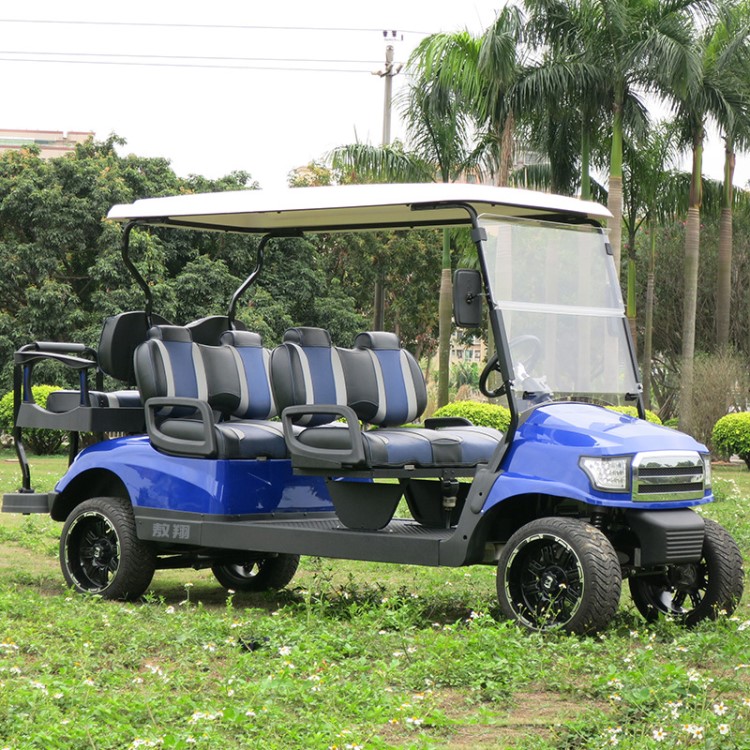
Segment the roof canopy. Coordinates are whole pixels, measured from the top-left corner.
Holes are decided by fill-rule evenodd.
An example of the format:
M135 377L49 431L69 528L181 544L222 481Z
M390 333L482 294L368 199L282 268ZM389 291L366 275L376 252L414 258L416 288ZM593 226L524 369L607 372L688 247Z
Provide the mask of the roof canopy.
M570 198L525 190L453 183L429 183L425 184L382 184L239 191L185 195L139 200L129 205L116 205L109 211L108 218L122 222L134 220L155 225L176 225L201 229L264 233L276 231L330 231L361 228L403 228L419 226L436 226L469 223L468 211L454 204L469 204L476 212L519 217L572 217L602 221L610 217L609 211L598 204Z

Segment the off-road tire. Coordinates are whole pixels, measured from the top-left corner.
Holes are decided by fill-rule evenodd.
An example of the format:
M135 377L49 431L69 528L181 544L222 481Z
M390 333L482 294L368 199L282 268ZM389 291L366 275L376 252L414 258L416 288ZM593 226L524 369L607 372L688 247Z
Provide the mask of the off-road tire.
M237 591L253 592L283 589L292 580L297 570L300 559L299 555L285 554L276 555L236 564L215 564L211 569L218 582L226 588Z
M152 545L137 538L134 516L129 501L116 497L101 497L87 500L78 505L70 514L63 525L60 542L60 562L64 578L69 585L79 592L99 595L106 599L137 600L147 589L152 579L156 565L156 558Z
M621 570L617 554L609 541L601 531L579 519L548 517L532 521L514 533L503 548L498 562L497 583L498 598L503 614L531 630L547 630L557 628L572 634L590 633L604 628L611 620L618 608L622 584Z
M721 525L710 519L705 519L705 530L702 559L696 564L688 566L673 565L652 575L636 576L629 579L630 592L636 608L647 621L654 621L660 616L672 617L686 626L692 626L705 619L716 619L721 613L732 614L742 597L744 586L744 576L742 555L734 539Z

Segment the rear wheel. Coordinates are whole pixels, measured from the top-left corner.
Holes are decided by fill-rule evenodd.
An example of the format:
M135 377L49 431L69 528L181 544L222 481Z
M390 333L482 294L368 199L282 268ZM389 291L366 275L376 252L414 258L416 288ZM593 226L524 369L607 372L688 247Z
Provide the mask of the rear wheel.
M702 559L697 563L673 565L651 575L643 575L629 579L629 587L634 604L646 620L653 621L661 615L670 616L689 626L694 625L704 619L716 619L720 612L732 613L741 599L744 586L744 577L740 550L731 535L719 524L706 518Z
M502 613L531 630L545 630L555 628L578 634L596 631L606 626L618 608L622 582L620 565L615 550L603 533L589 524L577 519L550 517L532 521L513 534L501 552L498 564L497 590Z
M292 580L297 570L300 559L298 555L278 554L278 555L247 561L243 563L225 564L219 564L212 567L212 572L220 584L226 588L238 591L246 591L250 592L282 589Z
M76 507L68 517L63 527L60 542L60 559L62 571L67 583L81 593L98 594L105 598L131 600L139 598L147 589L152 579L156 564L155 554L151 546L137 537L132 507L128 501L118 497L104 497L87 500Z

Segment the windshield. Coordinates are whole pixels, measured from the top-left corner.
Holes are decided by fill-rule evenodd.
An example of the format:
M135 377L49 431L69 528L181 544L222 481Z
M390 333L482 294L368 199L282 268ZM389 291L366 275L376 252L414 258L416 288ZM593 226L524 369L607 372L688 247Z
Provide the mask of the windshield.
M532 402L581 396L616 403L623 402L626 394L635 394L639 387L627 336L622 297L611 259L607 253L606 236L602 229L586 225L568 225L483 215L479 219L488 236L484 249L492 300L501 313L513 365L515 398Z

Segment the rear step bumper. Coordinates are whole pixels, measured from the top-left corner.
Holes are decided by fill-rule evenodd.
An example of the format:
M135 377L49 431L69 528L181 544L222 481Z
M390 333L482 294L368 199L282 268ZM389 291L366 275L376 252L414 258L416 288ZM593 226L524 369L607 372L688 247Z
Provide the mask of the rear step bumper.
M17 513L26 515L34 513L43 513L48 514L50 512L56 493L19 492L4 494L2 500L2 512L9 513Z

